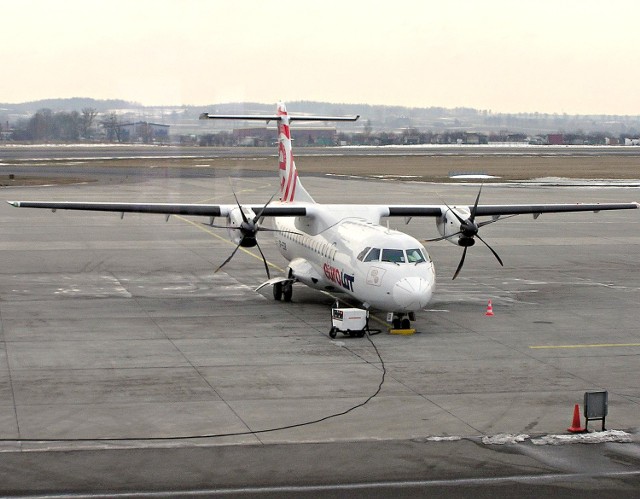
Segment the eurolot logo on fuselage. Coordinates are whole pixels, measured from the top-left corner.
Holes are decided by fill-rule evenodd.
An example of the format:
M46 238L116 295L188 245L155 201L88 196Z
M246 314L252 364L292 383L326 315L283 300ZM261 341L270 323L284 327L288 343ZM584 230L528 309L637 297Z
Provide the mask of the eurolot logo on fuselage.
M325 263L323 267L325 275L328 279L342 287L350 291L354 292L354 285L355 277L326 263Z

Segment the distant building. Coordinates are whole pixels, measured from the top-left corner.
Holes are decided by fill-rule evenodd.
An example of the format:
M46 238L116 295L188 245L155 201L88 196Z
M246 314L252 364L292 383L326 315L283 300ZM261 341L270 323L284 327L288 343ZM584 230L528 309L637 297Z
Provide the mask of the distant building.
M170 126L168 125L140 121L133 123L126 123L119 125L121 137L121 141L126 142L142 142L146 143L163 142L168 142L169 138L169 132Z
M547 141L548 145L564 145L564 135L562 134L548 134L547 137Z
M481 143L481 139L479 134L471 132L466 132L468 133L465 133L464 143L469 144L476 145Z
M297 146L310 146L317 145L321 146L334 145L338 143L337 131L335 127L312 127L306 128L296 127L292 134L293 143ZM263 146L270 145L276 141L276 132L274 128L266 127L250 127L234 129L232 134L234 142L239 145L250 146Z
M249 127L245 128L241 128L233 129L232 136L234 144L245 146L263 146L270 145L275 138L276 133L274 128L260 127Z

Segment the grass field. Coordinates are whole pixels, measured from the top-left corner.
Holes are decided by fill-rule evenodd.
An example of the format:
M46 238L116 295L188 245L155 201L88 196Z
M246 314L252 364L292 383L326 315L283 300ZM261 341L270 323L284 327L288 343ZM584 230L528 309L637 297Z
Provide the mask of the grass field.
M376 155L369 150L359 155L352 151L347 155L336 154L336 149L330 149L328 155L305 155L305 149L297 149L296 163L301 174L330 174L368 176L412 176L422 180L439 182L448 180L451 173L474 172L496 176L503 180L524 180L545 177L557 177L589 179L640 179L640 147L623 151L599 149L595 154L584 154L584 150L566 149L560 154L542 149L514 153L502 152L475 153L450 151L424 154L381 153ZM11 169L25 163L3 159L0 171L0 185L25 185L50 182L65 183L90 180L82 169L88 167L157 167L193 167L232 170L274 171L277 167L277 157L271 153L244 151L243 155L233 156L233 149L226 149L226 157L220 157L218 151L211 149L211 157L177 157L175 149L167 148L167 157L121 157L103 159L92 157L92 150L87 150L86 159L70 161L61 159L36 159L28 162L30 166L42 167L42 173L25 175L11 174ZM47 166L66 166L70 171L63 177L46 175Z

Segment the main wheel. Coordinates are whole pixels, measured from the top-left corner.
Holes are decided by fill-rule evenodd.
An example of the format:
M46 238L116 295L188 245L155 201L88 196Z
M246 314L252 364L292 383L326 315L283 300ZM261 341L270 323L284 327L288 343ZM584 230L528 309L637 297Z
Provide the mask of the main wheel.
M393 329L401 329L402 323L401 325L401 320L397 318L394 318L392 324Z
M275 300L277 301L281 301L283 293L283 286L282 282L278 282L273 285L273 295Z
M289 302L292 300L293 288L292 283L288 282L283 284L283 298L285 302Z
M401 328L404 329L410 329L411 325L410 321L408 318L404 318L401 322Z

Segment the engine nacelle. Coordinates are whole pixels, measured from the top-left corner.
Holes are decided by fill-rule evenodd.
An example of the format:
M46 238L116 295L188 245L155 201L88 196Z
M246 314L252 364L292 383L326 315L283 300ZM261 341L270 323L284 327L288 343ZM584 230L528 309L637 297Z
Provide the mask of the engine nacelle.
M466 207L453 207L447 210L442 216L436 218L436 224L439 234L448 241L453 244L461 246L472 246L475 242L474 238L465 237L460 234L461 228L461 223L452 211L453 209L462 220L467 220L471 215L470 210Z
M256 245L255 237L246 237L246 233L244 239L243 237L242 229L244 222L240 207L234 207L229 212L227 217L228 235L230 240L237 245L242 242L242 247L252 247ZM256 216L252 209L243 206L242 209L247 220L251 220Z

